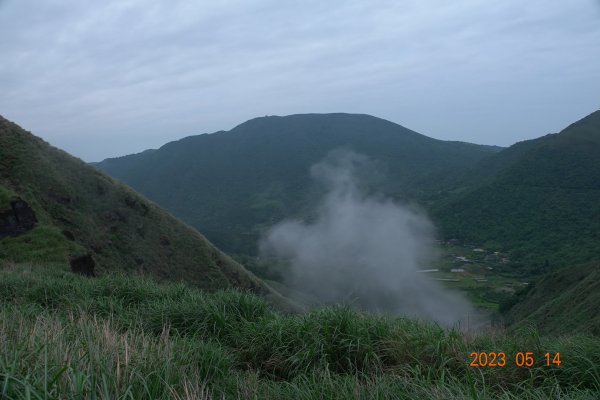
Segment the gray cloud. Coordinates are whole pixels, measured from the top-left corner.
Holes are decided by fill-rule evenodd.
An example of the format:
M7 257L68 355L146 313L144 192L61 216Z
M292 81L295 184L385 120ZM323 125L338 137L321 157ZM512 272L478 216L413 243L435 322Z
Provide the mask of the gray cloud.
M386 118L433 137L503 145L556 130L596 109L600 80L600 26L596 0L507 2L490 3L478 0L447 1L330 1L280 2L272 0L211 2L116 0L102 2L54 0L6 0L0 3L0 52L0 113L58 145L88 160L137 151L187 135L226 129L258 115L340 111L367 113Z
M288 285L311 294L325 303L345 302L368 310L431 319L447 325L473 318L474 312L469 303L457 294L449 292L418 271L428 267L437 254L433 245L434 227L424 215L411 207L396 204L387 199L366 195L359 187L359 174L365 179L365 171L370 170L368 160L364 157L348 151L336 151L311 169L313 177L329 189L312 222L291 220L278 223L268 232L261 244L262 253L270 257L277 257L289 263L289 271L285 279Z

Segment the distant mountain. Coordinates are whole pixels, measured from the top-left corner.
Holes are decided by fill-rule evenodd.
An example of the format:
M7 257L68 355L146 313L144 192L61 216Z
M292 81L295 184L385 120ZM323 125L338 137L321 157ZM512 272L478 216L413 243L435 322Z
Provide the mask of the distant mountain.
M194 229L182 223L145 198L91 166L53 147L0 116L0 262L66 263L75 258L73 268L88 273L101 273L105 271L132 271L166 280L180 280L201 288L212 289L235 287L247 289L277 299L278 295L261 281L216 248Z
M203 232L221 248L233 253L252 254L262 230L285 217L303 215L309 212L311 203L318 193L311 185L309 169L332 150L339 148L350 149L367 156L374 161L384 179L377 183L380 190L397 199L418 199L429 193L454 185L455 180L484 158L499 151L497 147L443 141L430 138L388 121L366 115L344 114L305 114L282 117L271 116L252 119L229 131L193 136L169 143L157 150L103 161L97 165L100 169L130 185Z
M433 206L433 215L442 227L446 237L454 237L505 249L536 272L600 258L600 110L567 127L559 134L552 134L533 140L518 143L482 161L463 182L461 187L449 192Z
M515 298L515 303L505 315L506 320L514 328L531 323L535 324L539 331L548 334L559 335L572 334L574 333L600 335L600 264L596 262L578 266L571 266L546 274L537 282L529 287Z

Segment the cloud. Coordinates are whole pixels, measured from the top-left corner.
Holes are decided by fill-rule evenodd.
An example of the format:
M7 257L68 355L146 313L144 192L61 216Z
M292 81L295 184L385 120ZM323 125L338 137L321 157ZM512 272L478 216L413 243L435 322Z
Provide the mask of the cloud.
M328 190L317 211L315 219L309 222L290 220L275 225L267 234L261 244L262 254L281 258L290 264L289 271L285 279L288 285L311 294L324 303L348 303L367 310L431 319L447 325L473 318L475 313L467 301L457 294L444 289L419 271L428 268L438 254L433 245L434 227L424 214L417 210L374 195L366 195L361 187L372 166L365 157L349 151L339 150L333 152L323 161L312 167L311 172L313 177ZM362 183L358 176L363 176Z
M567 3L536 0L524 3L513 0L499 3L465 0L450 3L439 0L429 2L377 0L370 2L336 0L325 2L230 1L214 2L115 0L102 2L7 0L0 4L1 61L0 66L0 112L54 143L90 160L157 146L187 134L227 129L258 115L340 111L368 113L391 120L434 137L507 145L528 134L534 136L558 129L597 107L595 94L600 87L600 62L594 55L600 51L600 29L594 2L580 0ZM111 154L96 151L103 141L115 147ZM88 146L70 146L77 136L84 136Z

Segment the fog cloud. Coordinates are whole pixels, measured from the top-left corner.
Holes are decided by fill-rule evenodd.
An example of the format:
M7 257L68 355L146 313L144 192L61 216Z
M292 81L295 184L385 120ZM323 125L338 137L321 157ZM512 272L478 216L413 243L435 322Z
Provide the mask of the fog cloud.
M351 152L338 150L331 153L326 159L312 167L311 172L315 180L328 189L317 210L315 218L308 222L296 220L283 221L272 228L263 240L261 247L263 253L288 260L291 266L285 282L291 286L312 294L324 303L349 303L366 310L430 319L448 325L467 318L473 311L468 302L457 294L443 288L424 274L417 271L428 267L437 254L434 245L434 227L423 213L412 207L398 204L386 198L366 194L360 187L364 180L356 177L364 175L372 166L366 157Z

